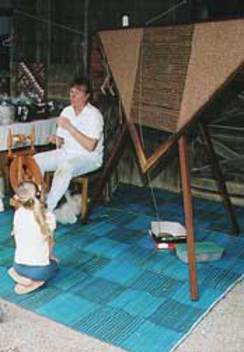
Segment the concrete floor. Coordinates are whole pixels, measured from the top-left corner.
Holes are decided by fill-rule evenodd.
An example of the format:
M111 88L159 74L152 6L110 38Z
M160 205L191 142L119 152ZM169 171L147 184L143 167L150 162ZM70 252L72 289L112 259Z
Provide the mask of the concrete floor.
M51 352L55 351L70 352L110 352L123 351L120 349L106 344L91 337L79 333L45 318L36 315L19 307L2 300L0 300L0 304L4 312L4 319L0 326L0 352ZM212 310L201 322L190 335L175 351L178 352L244 352L244 280L233 288Z

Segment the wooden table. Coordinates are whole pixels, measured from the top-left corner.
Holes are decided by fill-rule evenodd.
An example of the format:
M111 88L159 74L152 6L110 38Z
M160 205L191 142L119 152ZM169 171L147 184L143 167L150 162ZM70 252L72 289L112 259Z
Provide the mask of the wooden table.
M55 116L54 118L32 121L34 122L16 123L8 125L0 125L0 177L4 178L5 185L8 190L9 188L9 172L7 156L7 137L10 128L13 134L26 134L26 135L30 134L33 127L35 128L35 132L36 136L35 141L35 145L39 149L48 145L48 136L51 134L55 134L56 130L56 122L57 118ZM18 148L22 148L27 145L18 145ZM1 189L0 191L0 199L1 197Z

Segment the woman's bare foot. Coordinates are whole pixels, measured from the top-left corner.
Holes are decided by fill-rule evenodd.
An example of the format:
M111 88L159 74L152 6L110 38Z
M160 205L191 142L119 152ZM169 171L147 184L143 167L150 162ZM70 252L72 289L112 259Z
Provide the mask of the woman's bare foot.
M11 267L8 271L9 276L16 282L24 286L29 286L33 281L30 279L26 277L22 276L17 273L13 267Z
M44 285L45 281L32 281L32 282L29 286L25 286L20 284L17 284L14 289L16 294L20 295L29 293L39 288Z

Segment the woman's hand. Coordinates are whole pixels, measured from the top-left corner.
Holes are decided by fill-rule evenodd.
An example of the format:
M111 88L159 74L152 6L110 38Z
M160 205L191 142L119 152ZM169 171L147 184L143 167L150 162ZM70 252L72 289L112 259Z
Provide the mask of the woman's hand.
M54 135L50 135L48 138L48 141L53 144L55 144L58 148L62 146L64 143L64 138Z
M72 128L72 125L69 119L65 117L62 117L62 116L58 118L57 122L58 126L69 131L70 129L71 126Z

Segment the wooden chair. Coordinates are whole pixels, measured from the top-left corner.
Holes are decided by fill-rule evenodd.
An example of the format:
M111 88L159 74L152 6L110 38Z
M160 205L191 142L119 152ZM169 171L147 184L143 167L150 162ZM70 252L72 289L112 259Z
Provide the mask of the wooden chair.
M71 183L77 185L80 190L81 198L81 220L83 224L87 223L87 219L88 219L90 199L89 198L89 191L90 185L96 181L99 177L101 170L102 169L98 169L98 170L91 172L81 176L79 176L72 178ZM45 178L46 190L50 189L51 181L52 175L53 177L53 172L48 172L45 174ZM108 188L106 188L106 192L105 196L108 200L109 195Z

